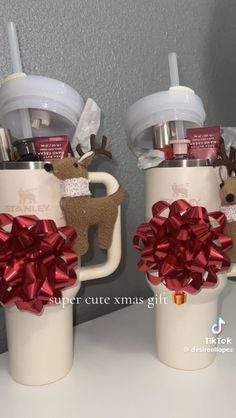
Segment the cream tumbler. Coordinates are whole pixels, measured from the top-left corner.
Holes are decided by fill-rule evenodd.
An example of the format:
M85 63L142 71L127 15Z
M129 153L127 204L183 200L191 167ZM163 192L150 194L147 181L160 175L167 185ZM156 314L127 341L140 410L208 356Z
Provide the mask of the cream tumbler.
M39 315L21 311L14 306L4 308L5 312L9 357L9 371L14 380L25 385L41 385L51 383L65 376L71 368L73 363L73 304L68 302L75 297L80 288L81 282L106 277L116 270L121 258L121 230L120 207L114 230L112 244L107 253L107 258L104 263L85 267L77 266L77 275L78 279L75 285L63 291L64 302L56 305L45 306L43 313ZM15 163L0 163L0 192L1 196L0 213L9 213L14 216L30 214L34 214L41 219L53 219L59 227L65 225L64 218L60 208L60 183L54 175L45 171L43 162L23 162ZM89 173L89 178L92 183L101 183L105 185L107 194L113 194L119 186L117 180L110 174L101 172Z
M164 363L177 369L192 370L206 367L212 363L216 354L208 339L215 336L211 331L211 326L218 322L218 305L219 297L227 283L227 276L235 275L235 265L227 274L219 274L218 283L215 288L203 289L196 295L187 294L187 302L181 305L176 305L172 300L172 292L163 285L151 286L154 292L159 297L156 299L167 302L155 305L156 313L156 341L158 358ZM152 216L152 205L159 200L164 200L171 203L178 199L184 199L192 205L204 206L209 211L219 210L220 206L219 190L220 181L218 168L212 168L210 160L173 160L164 162L161 166L145 170L145 195L146 219L150 220Z

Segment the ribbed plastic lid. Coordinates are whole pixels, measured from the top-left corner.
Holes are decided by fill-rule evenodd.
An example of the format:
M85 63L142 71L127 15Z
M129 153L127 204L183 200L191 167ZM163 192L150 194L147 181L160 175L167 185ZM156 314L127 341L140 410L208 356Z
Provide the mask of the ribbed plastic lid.
M61 133L70 136L73 132L77 123L84 106L84 101L77 91L65 83L57 80L41 76L30 75L22 77L8 78L2 85L0 89L0 124L10 129L13 136L18 138L22 137L21 127L18 110L23 109L29 109L31 113L36 110L43 110L50 113L50 126L46 127L42 127L43 131L35 130L35 135L38 136Z
M127 140L129 148L136 154L140 154L140 151L144 149L153 149L153 138L152 127L157 124L164 122L180 120L185 122L185 127L203 126L206 116L202 101L199 96L196 95L193 90L183 86L176 86L178 87L173 87L166 91L159 92L145 97L141 99L128 108L125 120L125 128L127 135Z

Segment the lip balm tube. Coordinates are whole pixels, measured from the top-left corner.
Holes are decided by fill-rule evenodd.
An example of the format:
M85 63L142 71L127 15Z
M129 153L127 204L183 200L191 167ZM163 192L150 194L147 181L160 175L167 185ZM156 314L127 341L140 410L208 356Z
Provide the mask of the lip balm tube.
M173 154L174 154L173 158L176 159L187 159L189 155L188 148L189 148L190 140L186 139L178 139L174 140L171 140L170 142L173 146Z

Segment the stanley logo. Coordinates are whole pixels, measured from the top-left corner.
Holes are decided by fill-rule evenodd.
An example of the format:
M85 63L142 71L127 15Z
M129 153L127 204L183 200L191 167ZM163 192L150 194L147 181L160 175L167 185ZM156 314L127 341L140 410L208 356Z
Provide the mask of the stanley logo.
M20 188L17 192L18 198L18 202L14 205L6 205L5 208L6 212L13 213L24 214L29 213L27 214L40 213L44 213L48 211L50 206L49 204L39 204L37 201L37 196L33 189L26 189Z
M194 205L199 205L201 204L200 199L192 198L190 196L191 194L189 190L190 184L188 183L175 183L175 182L170 185L170 193L168 198L163 198L159 200L163 200L169 203L170 204L174 202L175 200L180 199L186 199L191 205L196 206Z

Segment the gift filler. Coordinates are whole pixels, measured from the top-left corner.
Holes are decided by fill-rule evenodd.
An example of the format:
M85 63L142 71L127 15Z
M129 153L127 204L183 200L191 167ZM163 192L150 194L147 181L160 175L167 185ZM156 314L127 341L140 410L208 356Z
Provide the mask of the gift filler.
M187 137L190 141L190 145L189 150L190 158L203 159L213 159L217 157L217 155L221 134L221 130L220 126L214 126L212 127L205 127L201 128L187 129L186 134Z
M62 159L68 156L68 141L67 136L55 136L51 137L35 137L34 140L34 145L37 156L38 155L41 160L48 161Z

